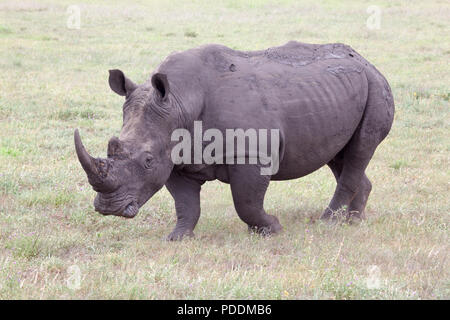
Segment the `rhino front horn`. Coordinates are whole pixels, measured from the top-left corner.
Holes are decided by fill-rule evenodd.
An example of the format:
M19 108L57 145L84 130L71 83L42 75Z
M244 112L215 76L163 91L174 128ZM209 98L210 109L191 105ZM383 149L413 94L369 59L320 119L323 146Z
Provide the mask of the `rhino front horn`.
M75 147L78 159L87 175L90 176L94 176L98 175L98 171L95 164L94 158L89 155L81 141L81 140L78 129L76 129L74 133L74 137Z

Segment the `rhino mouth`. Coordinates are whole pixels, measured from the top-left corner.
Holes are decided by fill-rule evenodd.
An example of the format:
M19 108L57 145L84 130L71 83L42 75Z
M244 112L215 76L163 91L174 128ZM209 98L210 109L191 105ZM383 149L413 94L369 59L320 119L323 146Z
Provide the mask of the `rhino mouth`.
M132 202L126 206L124 212L123 210L122 216L129 218L133 218L138 213L139 209L138 205L134 202Z
M132 218L136 216L139 210L139 206L136 200L128 196L124 197L118 197L113 195L98 193L94 201L94 207L96 211L104 215L111 215L120 216L128 218Z

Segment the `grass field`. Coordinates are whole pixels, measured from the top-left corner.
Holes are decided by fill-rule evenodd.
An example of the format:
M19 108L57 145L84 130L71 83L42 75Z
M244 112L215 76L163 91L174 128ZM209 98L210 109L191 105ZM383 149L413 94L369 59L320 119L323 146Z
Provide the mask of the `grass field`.
M449 259L450 177L449 162L450 6L448 1L239 1L235 0L157 1L54 1L0 1L0 298L27 299L159 298L328 299L450 299ZM284 230L283 234L265 239L248 233L234 210L228 185L215 182L205 184L202 193L202 215L195 231L197 238L177 243L163 241L175 223L174 202L164 188L142 208L138 216L131 220L102 216L92 210L94 194L76 158L73 143L73 130L79 128L86 145L93 155L105 156L107 140L120 132L122 98L111 92L107 81L109 69L120 68L134 81L141 83L168 54L207 43L219 43L241 50L261 49L282 44L290 40L317 43L342 42L350 45L375 65L389 80L395 97L396 113L391 133L378 149L366 172L374 185L367 209L368 220L358 226L329 226L315 221L331 199L335 186L334 176L326 167L302 179L272 183L266 196L265 209L279 218ZM370 29L366 24L372 13L367 8L374 5L380 9L380 29ZM67 28L73 25L71 4L80 9L80 29Z

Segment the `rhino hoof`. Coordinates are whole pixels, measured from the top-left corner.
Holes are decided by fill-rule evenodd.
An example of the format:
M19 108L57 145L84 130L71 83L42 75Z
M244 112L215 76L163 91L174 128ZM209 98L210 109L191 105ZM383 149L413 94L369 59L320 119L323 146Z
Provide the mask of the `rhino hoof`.
M262 227L254 226L248 226L248 229L249 233L256 233L262 236L269 236L280 233L283 229L277 218L273 217L273 221L270 225Z
M331 226L335 226L344 223L348 218L348 212L345 207L334 211L329 208L327 208L322 214L319 219L326 224Z
M185 237L193 238L195 236L192 230L184 230L176 229L170 233L167 237L166 240L169 241L180 241Z
M354 211L350 211L349 215L346 221L349 225L360 225L366 218L364 212Z

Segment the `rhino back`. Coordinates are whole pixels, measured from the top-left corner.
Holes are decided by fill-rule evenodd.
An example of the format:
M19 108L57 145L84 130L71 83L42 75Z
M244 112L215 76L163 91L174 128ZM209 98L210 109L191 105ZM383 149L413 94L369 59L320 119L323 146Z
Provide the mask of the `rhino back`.
M223 131L228 128L280 129L282 140L282 149L280 169L274 179L288 179L303 176L321 167L333 158L346 144L351 138L362 118L367 100L368 86L366 72L373 72L374 67L347 45L339 44L328 44L322 45L290 42L282 46L258 51L236 51L221 45L207 45L172 55L160 67L167 72L176 85L184 90L201 90L203 107L199 115L203 123L203 129L216 128ZM182 92L188 96L193 93Z
M242 52L220 47L210 47L205 50L204 60L210 76L202 118L205 128L218 128L222 130L233 128L280 129L283 142L280 169L274 179L296 178L312 172L325 164L341 150L350 139L362 117L367 97L367 80L364 71L365 65L350 55L353 51L349 47L342 45L311 45L296 43L289 43L284 46L256 52Z

